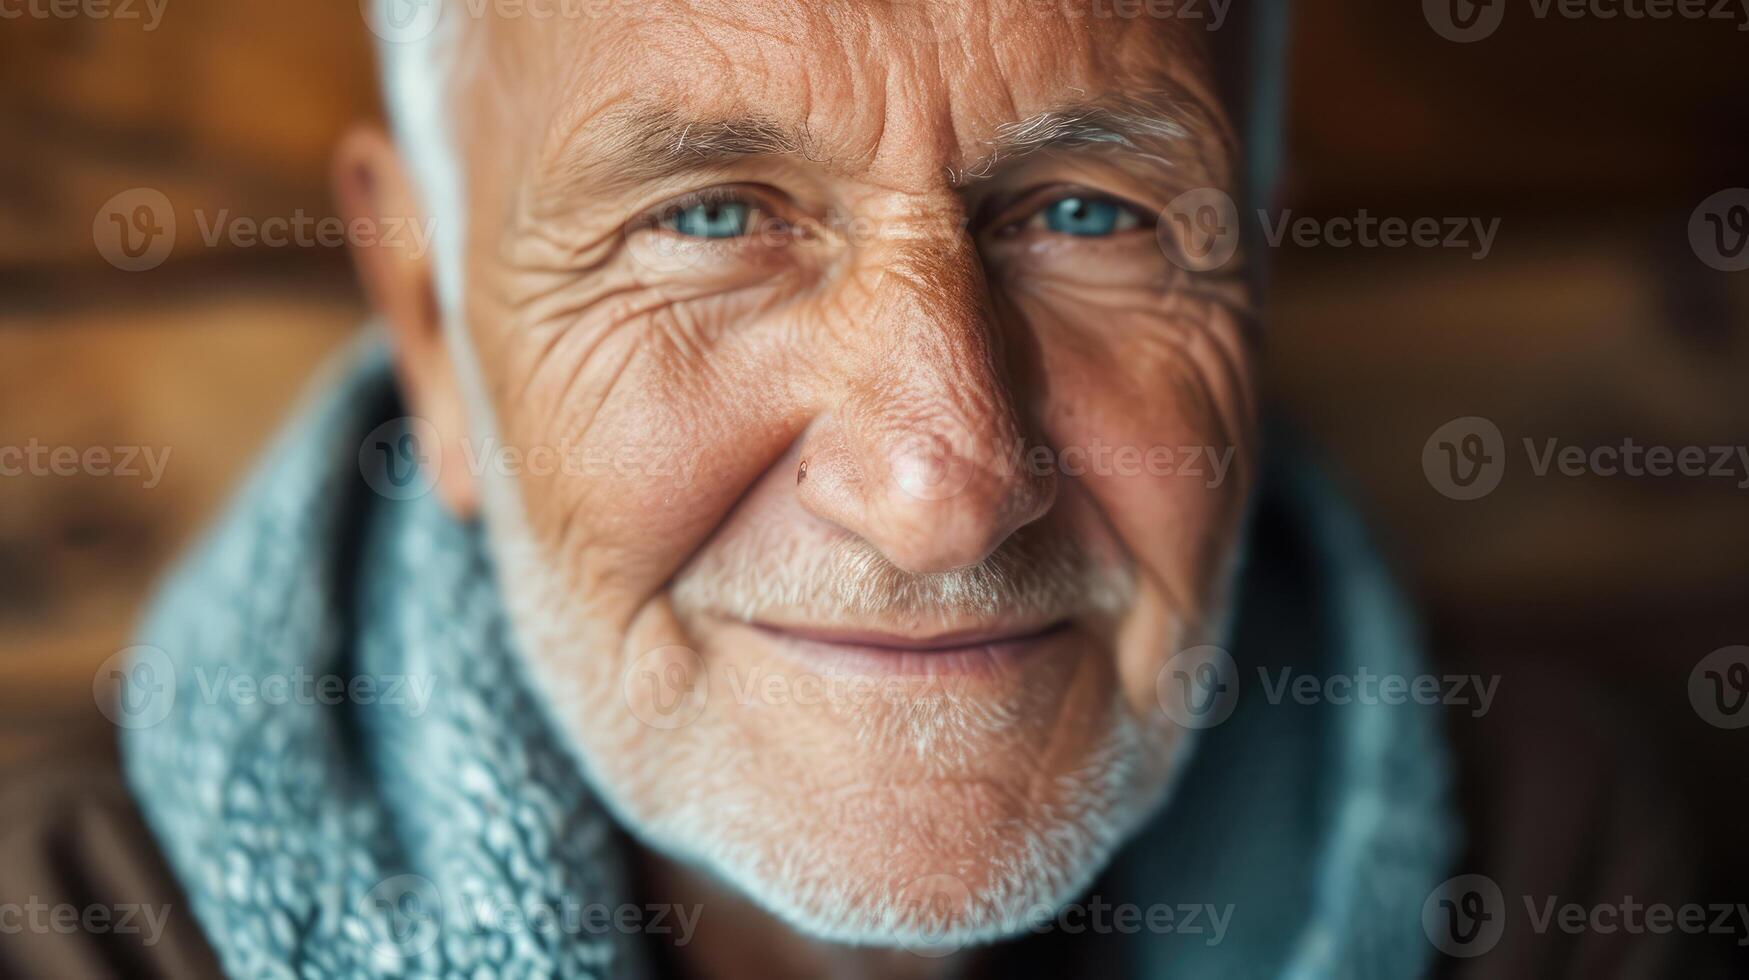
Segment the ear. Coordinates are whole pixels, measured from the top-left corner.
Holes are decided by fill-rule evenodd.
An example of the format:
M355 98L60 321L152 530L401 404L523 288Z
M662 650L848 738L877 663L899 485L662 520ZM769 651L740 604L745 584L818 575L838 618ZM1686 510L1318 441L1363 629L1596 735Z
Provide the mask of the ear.
M337 148L332 175L333 192L348 229L365 228L370 233L348 235L354 263L368 303L389 331L396 374L409 413L432 424L442 445L421 448L422 455L442 461L435 487L446 506L461 520L473 519L479 509L479 487L463 463L468 413L437 296L433 261L428 247L432 237L432 219L425 214L399 152L382 130L373 126L359 126L346 135Z

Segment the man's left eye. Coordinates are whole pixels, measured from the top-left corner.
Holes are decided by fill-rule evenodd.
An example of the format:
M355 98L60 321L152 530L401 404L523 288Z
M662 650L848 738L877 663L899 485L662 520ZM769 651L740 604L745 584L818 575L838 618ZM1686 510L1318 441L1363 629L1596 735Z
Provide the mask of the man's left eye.
M1109 198L1081 195L1062 197L1048 204L1028 221L1027 225L1054 233L1082 237L1102 237L1139 228L1140 218L1134 209Z
M722 239L740 237L748 232L751 221L752 209L746 202L738 201L700 202L675 209L659 219L659 225L665 229L684 236L707 239Z

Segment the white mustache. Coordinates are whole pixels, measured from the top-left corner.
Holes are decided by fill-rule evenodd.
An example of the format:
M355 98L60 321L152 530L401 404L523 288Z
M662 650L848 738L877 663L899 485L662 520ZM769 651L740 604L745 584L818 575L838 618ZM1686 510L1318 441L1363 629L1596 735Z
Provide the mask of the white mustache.
M711 612L753 622L777 613L822 621L888 617L990 618L1012 616L1056 619L1091 612L1116 612L1126 604L1132 587L1128 570L1105 567L1062 535L1022 531L978 564L942 573L914 574L901 570L861 539L849 538L825 548L743 541L706 551L677 579L672 592L677 609Z

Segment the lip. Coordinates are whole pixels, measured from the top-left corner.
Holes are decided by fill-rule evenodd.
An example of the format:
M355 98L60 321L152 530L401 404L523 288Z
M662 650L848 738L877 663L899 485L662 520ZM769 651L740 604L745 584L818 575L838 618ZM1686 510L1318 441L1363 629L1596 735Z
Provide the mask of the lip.
M920 637L878 630L828 628L755 622L746 625L805 661L808 666L838 675L932 675L998 672L1012 666L1022 658L1050 646L1070 632L1070 620L1062 619L1042 624L1023 624L954 630Z

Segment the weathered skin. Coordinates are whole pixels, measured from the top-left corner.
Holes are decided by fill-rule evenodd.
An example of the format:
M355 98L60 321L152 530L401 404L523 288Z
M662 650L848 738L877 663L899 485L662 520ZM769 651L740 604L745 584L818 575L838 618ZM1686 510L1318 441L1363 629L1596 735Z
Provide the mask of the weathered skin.
M611 6L588 20L468 19L450 67L450 123L466 203L461 309L441 315L431 258L382 248L360 255L367 287L392 328L411 411L436 425L451 465L491 436L510 447L586 446L618 464L590 472L480 476L446 464L439 491L461 517L484 511L498 548L503 586L536 673L607 802L663 863L656 881L680 889L699 865L808 936L876 941L926 927L987 939L1033 903L1068 898L1162 795L1182 732L1162 711L1156 680L1174 652L1218 638L1234 544L1251 481L1253 391L1248 297L1233 270L1193 275L1168 260L1152 225L1180 192L1230 185L1235 148L1209 82L1202 30L1168 20L1089 16L1071 3L970 2L941 8L847 0L804 4L692 0ZM883 614L751 595L750 574L783 582L836 548L878 558L889 583L977 566L1028 544L1076 559L1109 589L1047 611L1068 625L1028 655L961 671L903 673L896 697L855 699L722 597L733 596L767 626L877 630L915 636L1008 623L1023 612L897 606ZM1017 121L1080 103L1119 105L1180 124L1183 135L988 157ZM416 208L410 168L384 137L360 134L343 153L340 184L352 211L380 216ZM659 225L667 207L707 188L732 188L767 233L725 240L687 239ZM1125 201L1141 224L1104 238L1060 234L1027 219L1068 189ZM1238 449L1224 480L1090 463L1093 447ZM726 160L683 153L642 161L632 151L730 123L762 151ZM940 922L914 907L916 881L944 875L966 886ZM669 700L697 710L677 727L650 724ZM1031 445L1062 466L1012 464Z

